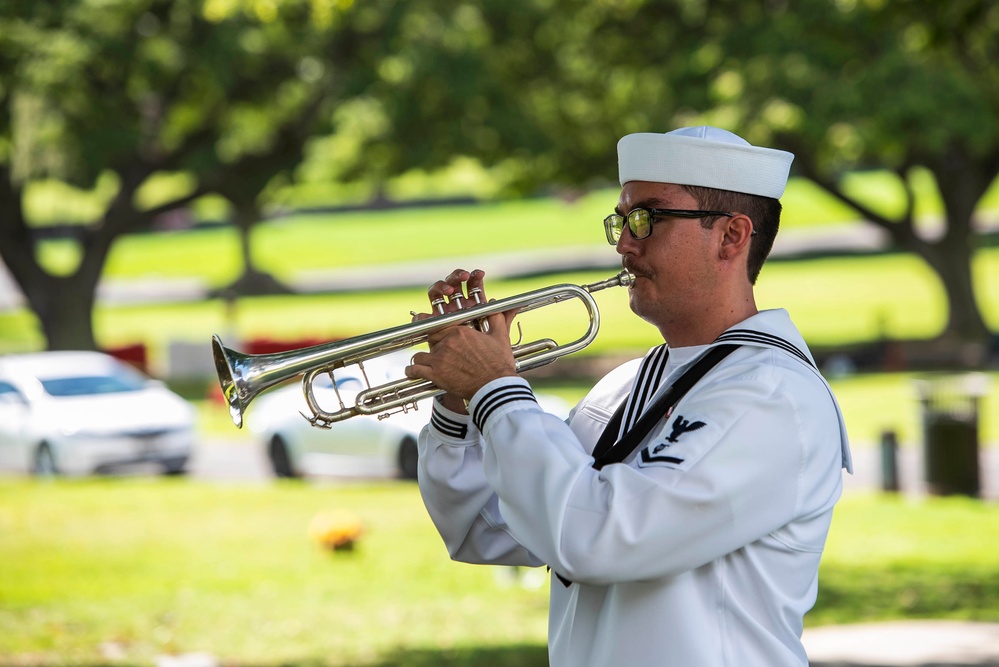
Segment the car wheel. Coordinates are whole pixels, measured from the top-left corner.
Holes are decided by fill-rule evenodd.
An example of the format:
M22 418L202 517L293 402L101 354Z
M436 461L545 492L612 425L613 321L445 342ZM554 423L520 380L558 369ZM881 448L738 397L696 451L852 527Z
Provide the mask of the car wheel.
M271 463L274 475L279 478L296 478L300 476L293 468L286 443L280 436L274 436L271 440L268 449L268 453Z
M42 477L52 477L57 476L59 472L55 457L47 443L41 443L35 453L32 472L35 476Z
M407 437L400 443L399 452L399 468L400 476L404 479L413 480L417 479L418 461L418 449L416 440L411 437Z
M167 459L162 462L162 474L169 476L179 476L187 473L188 457L179 457L177 458Z

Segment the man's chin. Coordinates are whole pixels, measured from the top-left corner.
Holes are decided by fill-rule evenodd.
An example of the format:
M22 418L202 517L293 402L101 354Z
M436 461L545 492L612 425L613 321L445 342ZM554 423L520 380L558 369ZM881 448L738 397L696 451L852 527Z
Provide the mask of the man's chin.
M640 288L638 289L633 285L629 290L629 306L633 313L642 318L647 302Z
M644 280L637 280L629 289L629 306L632 312L643 320L651 322L651 318L657 310L657 300L654 294L650 288L655 284L646 279Z

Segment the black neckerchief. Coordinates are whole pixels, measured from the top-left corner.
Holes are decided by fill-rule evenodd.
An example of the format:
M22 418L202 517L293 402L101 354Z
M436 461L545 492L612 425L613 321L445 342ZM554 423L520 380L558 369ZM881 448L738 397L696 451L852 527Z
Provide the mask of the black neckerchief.
M724 344L715 346L706 352L663 392L661 396L644 411L639 419L618 439L618 435L628 400L623 401L606 426L593 450L594 461L592 467L598 470L609 464L622 462L634 451L652 429L683 397L704 375L738 347L738 344ZM567 589L573 582L554 571L554 574Z
M605 428L593 450L594 462L591 467L598 470L609 464L623 462L645 438L656 423L660 421L707 372L735 350L740 345L732 344L714 346L706 352L666 389L658 399L648 407L634 425L618 439L618 434L625 410L626 400L621 404Z

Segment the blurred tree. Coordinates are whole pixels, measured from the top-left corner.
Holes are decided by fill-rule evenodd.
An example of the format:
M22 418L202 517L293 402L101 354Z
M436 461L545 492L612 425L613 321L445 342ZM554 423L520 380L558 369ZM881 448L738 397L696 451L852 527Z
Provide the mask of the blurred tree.
M727 107L752 139L768 139L796 153L795 169L856 210L864 219L885 230L899 249L918 255L938 274L949 301L948 321L939 339L954 361L977 367L988 352L991 336L976 298L971 262L983 236L973 220L978 204L999 173L999 4L985 0L883 2L879 0L810 0L798 3L768 3L770 10L732 1L743 39L728 35L725 57L712 80L719 90L719 111ZM906 203L900 214L884 204L896 193L884 192L877 201L850 191L848 174L865 167L891 170ZM916 218L914 180L922 169L932 174L944 204L941 225L921 225Z
M366 61L378 72L364 93L343 108L342 126L351 126L353 132L328 143L364 155L362 160L341 160L343 153L312 155L308 170L325 178L381 184L394 176L415 168L429 170L447 166L462 156L471 156L481 163L494 168L498 178L508 178L513 183L508 195L534 194L539 186L535 165L553 145L538 117L538 106L518 88L521 82L536 79L547 87L552 68L544 51L538 51L534 44L534 29L550 12L547 0L479 0L475 2L455 2L451 0L409 0L395 4L384 16L383 29L364 42L373 56Z
M533 195L547 188L577 188L592 183L607 184L614 176L614 143L621 132L669 125L682 102L706 109L711 103L703 78L711 69L702 62L685 56L699 46L680 0L649 2L642 0L484 0L462 3L425 1L402 4L393 17L399 28L383 34L392 41L381 48L391 55L382 62L383 76L369 88L370 99L381 119L378 129L367 136L362 149L369 159L354 164L344 177L383 179L412 167L444 167L458 156L473 156L508 182L508 195ZM649 41L672 45L676 57L643 59Z
M663 130L706 122L738 131L752 141L789 149L797 155L793 168L854 208L859 216L888 231L897 248L919 255L939 276L949 301L948 321L940 339L955 360L978 363L991 338L976 299L970 264L981 237L972 222L976 206L999 172L999 4L990 1L778 0L519 0L515 10L504 0L456 5L449 20L414 16L409 40L395 51L395 78L376 85L386 119L377 159L359 167L387 174L416 158L425 165L442 164L458 153L508 168L514 193L533 193L545 186L581 187L615 179L614 142L627 132ZM894 173L905 204L901 212L851 192L848 175L860 169L885 169ZM936 234L917 222L913 179L922 170L933 174L944 204L944 219ZM386 139L420 135L434 138L421 144Z
M245 239L250 223L244 212L254 210L261 189L274 176L298 163L307 137L327 122L337 95L349 94L356 71L343 66L352 61L366 33L378 31L377 21L355 24L351 0L288 0L279 3L262 0L55 0L43 3L24 0L0 7L0 255L37 315L50 349L93 348L92 311L97 283L112 243L123 234L148 229L157 217L214 191L232 201ZM65 275L48 272L38 260L39 233L24 217L25 187L37 178L56 177L85 189L112 173L116 189L99 218L76 229L79 264ZM158 174L177 172L193 175L188 192L153 204L144 203L143 188Z
M978 236L971 222L976 204L999 170L999 6L985 0L799 0L478 0L377 0L355 4L350 0L55 0L45 3L15 0L0 7L0 254L37 313L51 347L93 346L90 315L97 281L112 242L124 233L146 228L160 214L214 191L230 200L245 238L274 179L289 181L304 155L312 174L377 183L414 167L430 169L472 155L507 179L510 194L533 194L551 187L581 188L614 180L614 144L621 134L709 122L797 153L794 167L889 232L899 247L922 256L940 276L951 303L944 339L959 349L983 350L989 334L976 303L970 266ZM24 219L23 193L30 180L54 175L87 188L107 172L115 175L116 192L100 219L79 229L80 265L69 275L49 275L37 261L37 234ZM896 173L908 207L899 216L851 193L846 176L862 168L886 168ZM946 208L942 234L928 237L915 218L912 178L918 168L934 174ZM165 171L192 174L190 191L168 201L140 205L142 186ZM269 290L252 269L248 242L243 242L247 273L234 287L243 290Z

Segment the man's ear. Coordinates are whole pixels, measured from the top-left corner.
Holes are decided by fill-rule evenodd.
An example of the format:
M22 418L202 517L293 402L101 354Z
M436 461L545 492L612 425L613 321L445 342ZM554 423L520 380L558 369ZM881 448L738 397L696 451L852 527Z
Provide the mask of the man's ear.
M723 218L719 221L723 226L723 233L719 253L722 259L729 260L748 250L749 245L754 232L752 220L744 214L737 214L729 218Z

